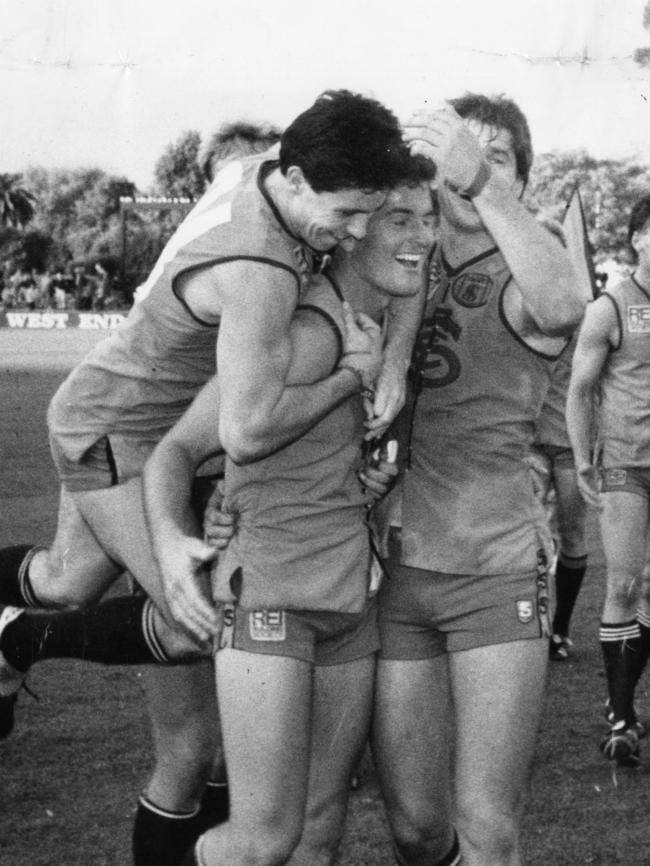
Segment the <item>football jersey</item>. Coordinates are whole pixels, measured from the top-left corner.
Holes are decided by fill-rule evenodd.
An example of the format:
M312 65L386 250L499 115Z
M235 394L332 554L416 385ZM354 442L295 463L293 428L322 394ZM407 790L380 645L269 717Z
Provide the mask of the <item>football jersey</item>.
M47 416L50 428L67 457L76 462L101 435L115 433L154 443L178 420L202 386L216 371L216 347L218 327L194 315L177 291L177 281L182 274L236 260L248 260L286 271L296 286L296 303L309 275L310 263L301 243L292 236L264 188L264 179L278 164L260 155L227 164L169 240L123 326L99 345L75 368L53 399Z
M618 320L620 336L619 346L608 354L600 384L601 399L599 413L599 437L603 466L608 467L650 467L650 293L631 276L602 294L613 303Z
M531 349L508 324L503 311L504 292L513 278L499 249L493 248L456 267L450 267L438 245L432 256L429 298L414 353L415 384L409 438L410 468L405 472L402 509L402 562L411 567L457 574L496 574L535 569L539 550L551 547L544 515L534 491L527 457L533 442L534 423L549 386L551 373L556 359Z
M358 473L361 466L365 416L360 395L355 394L344 401L301 437L266 458L247 465L237 465L227 459L225 480L227 509L237 514L236 531L225 550L220 554L213 591L216 599L231 602L236 597L244 608L278 608L356 612L362 610L368 593L370 551L364 497ZM307 294L305 300L325 313L321 326L330 328L332 320L341 321L340 300L331 283L321 276ZM333 302L339 310L330 317ZM339 353L341 337L336 335Z
M554 369L548 392L535 425L535 443L542 445L549 445L565 448L571 448L566 423L566 402L576 341L575 334L570 343L562 353Z

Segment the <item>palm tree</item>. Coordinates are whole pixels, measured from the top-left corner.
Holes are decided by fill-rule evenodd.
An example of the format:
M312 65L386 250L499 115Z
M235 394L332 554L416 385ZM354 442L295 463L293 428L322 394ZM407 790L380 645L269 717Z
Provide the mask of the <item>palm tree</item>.
M19 174L0 173L0 224L6 227L23 228L34 216L36 200L34 195L19 185L23 177Z

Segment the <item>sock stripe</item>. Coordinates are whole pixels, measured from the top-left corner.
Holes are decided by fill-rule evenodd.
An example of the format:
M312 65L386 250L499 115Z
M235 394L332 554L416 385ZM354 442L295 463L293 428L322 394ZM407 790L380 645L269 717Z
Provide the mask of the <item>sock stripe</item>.
M155 628L154 614L155 608L152 599L147 599L143 607L142 614L142 632L148 648L151 653L156 660L162 663L170 663L171 660L165 651L156 633Z
M140 795L139 799L139 803L144 809L161 817L173 820L187 820L195 817L198 813L200 809L198 805L194 810L186 812L180 812L163 809L155 804L144 795Z
M638 623L642 626L646 628L650 628L650 616L643 611L637 609L636 614L636 618Z
M558 560L562 562L567 567L571 569L579 570L586 566L588 557L587 553L580 556L571 556L560 550L558 557Z
M640 638L641 634L639 625L637 621L634 621L617 625L613 624L601 623L599 631L599 638L601 642L609 642L622 641Z
M39 600L34 591L28 574L29 566L36 553L45 549L43 546L35 546L28 551L20 565L18 572L18 583L20 592L25 601L26 605L30 607L41 607Z

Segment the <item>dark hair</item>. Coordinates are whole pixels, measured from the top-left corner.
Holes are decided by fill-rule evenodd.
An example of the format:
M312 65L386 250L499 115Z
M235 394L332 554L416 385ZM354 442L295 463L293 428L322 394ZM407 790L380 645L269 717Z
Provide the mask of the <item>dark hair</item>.
M526 117L516 103L501 94L491 97L480 94L468 93L461 97L449 101L461 117L475 120L485 126L504 129L510 132L512 139L516 162L517 175L526 185L533 160L533 152L530 131Z
M243 121L236 121L224 125L211 136L200 160L201 170L208 181L212 181L221 164L229 160L263 152L267 150L280 140L281 133L280 129L270 124L264 123L259 124Z
M391 112L377 101L346 90L331 90L320 95L313 106L302 113L290 124L281 137L280 166L283 175L292 165L300 168L309 184L315 192L330 192L351 189L373 192L393 187L404 178L404 162L409 156L397 119Z
M636 261L638 256L631 243L634 233L641 230L650 218L650 195L644 197L636 203L632 209L628 225L627 240Z

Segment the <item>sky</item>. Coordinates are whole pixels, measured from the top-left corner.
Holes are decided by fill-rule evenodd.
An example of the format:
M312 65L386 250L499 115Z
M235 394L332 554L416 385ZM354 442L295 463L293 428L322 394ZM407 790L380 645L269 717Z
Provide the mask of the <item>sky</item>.
M0 135L0 172L19 172L31 165L60 167L96 166L134 181L145 192L152 183L155 163L165 148L187 129L199 130L204 141L223 123L243 118L286 125L324 89L344 87L377 97L405 121L412 111L470 90L507 94L519 103L529 118L536 152L583 148L597 157L634 157L650 166L650 69L641 69L632 60L634 49L650 45L650 32L642 27L645 0L330 0L184 0L173 4L166 0L0 0L0 90L3 108Z

